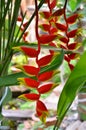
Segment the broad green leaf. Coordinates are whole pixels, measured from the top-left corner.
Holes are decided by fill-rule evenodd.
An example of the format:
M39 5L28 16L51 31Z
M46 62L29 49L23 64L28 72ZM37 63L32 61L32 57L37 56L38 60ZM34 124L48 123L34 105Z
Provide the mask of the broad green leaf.
M22 77L26 77L26 75L24 73L20 72L20 73L11 74L6 76L0 77L0 87L6 86L17 85L18 85L18 80L16 79Z
M69 6L71 10L72 11L78 10L77 9L79 6L81 2L81 0L70 0L69 2Z
M76 65L74 69L71 73L61 93L59 100L57 109L58 123L57 122L58 126L59 126L65 115L71 105L77 94L83 86L86 81L86 61L85 63L86 59L86 52L84 52L84 53L81 57L77 64Z
M64 56L64 52L63 49L59 55L57 54L53 60L50 64L44 67L42 67L40 73L43 73L44 72L53 70L58 69L58 68L62 63Z

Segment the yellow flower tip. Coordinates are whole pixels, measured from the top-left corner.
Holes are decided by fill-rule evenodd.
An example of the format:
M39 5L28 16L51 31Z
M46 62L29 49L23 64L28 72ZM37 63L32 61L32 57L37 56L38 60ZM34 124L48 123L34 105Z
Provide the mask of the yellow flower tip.
M26 100L25 96L23 95L18 96L19 99Z
M54 86L53 84L52 89L57 88L55 87L59 86L60 83L58 82L59 83L54 83Z
M54 75L61 73L60 72L60 70L55 70L53 74Z
M21 85L24 84L24 78L19 78L17 79L18 81Z
M22 65L16 65L16 68L23 70L23 69Z

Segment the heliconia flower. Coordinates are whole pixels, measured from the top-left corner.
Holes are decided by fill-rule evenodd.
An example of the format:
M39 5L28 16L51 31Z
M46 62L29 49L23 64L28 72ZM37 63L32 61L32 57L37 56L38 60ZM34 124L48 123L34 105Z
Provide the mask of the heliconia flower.
M69 39L59 34L58 36L59 40L65 43L68 43L69 40L67 40Z
M48 55L47 55L43 57L38 60L38 64L41 68L42 67L50 63L53 57L53 56L54 55L50 54Z
M55 23L55 24L57 28L58 29L62 31L66 31L67 30L67 26L63 24L57 23Z
M38 38L40 39L38 39L41 44L46 44L54 40L55 38L56 40L57 35L53 34L48 34L50 35L46 34L48 35L44 34L43 35Z
M39 75L38 78L39 81L45 81L51 79L49 78L53 78L51 77L58 72L55 71L47 71L49 72L45 72Z
M73 65L69 63L68 64L70 69L73 70L74 69L74 65Z
M45 112L41 112L37 110L36 109L36 114L43 123L47 122L46 121L47 115Z
M74 42L76 43L72 43L68 44L68 49L72 50L76 50L76 49L80 48L81 44L81 43Z
M75 36L77 33L78 29L75 29L67 33L67 36L70 38L76 37Z
M49 11L44 11L40 12L40 14L43 18L48 19L50 19L48 18L52 15L51 14Z
M32 101L36 101L39 100L40 96L40 94L32 93L26 93L28 94L23 94L18 97L19 98L26 100Z
M56 6L57 0L53 0L50 5L51 10L52 9Z
M21 16L18 16L17 21L20 22L23 20Z
M49 114L48 110L44 103L42 101L38 100L37 99L36 106L36 111L37 115L44 124L46 122L46 118Z
M79 16L79 14L73 14L73 15L67 18L66 20L68 24L72 24L76 22L76 21Z
M76 43L71 43L68 45L68 49L74 50L75 49L76 49L78 43L74 42Z
M59 84L47 83L45 84L44 84L37 88L38 92L41 94L48 93L49 92L57 86Z
M29 75L33 75L37 76L39 72L40 69L36 67L27 65L21 65L17 67L23 70L23 71Z
M38 51L36 49L25 46L21 46L19 47L13 47L13 49L20 50L21 51L26 55L32 58L33 58L37 57L38 53Z
M64 9L59 9L55 11L52 15L53 16L60 16L64 14Z
M41 113L45 113L48 117L48 110L44 103L42 101L38 100L37 99L36 106L36 111Z
M36 89L39 85L40 84L39 81L33 80L35 79L27 78L18 78L18 80L20 83L25 85L26 87L31 88L35 88Z
M43 29L45 31L49 31L51 26L50 24L41 24L39 27Z
M71 53L73 54L68 54L68 57L72 60L79 57L79 54L75 53Z
M64 59L68 62L70 62L70 59L67 54L66 56L65 54Z

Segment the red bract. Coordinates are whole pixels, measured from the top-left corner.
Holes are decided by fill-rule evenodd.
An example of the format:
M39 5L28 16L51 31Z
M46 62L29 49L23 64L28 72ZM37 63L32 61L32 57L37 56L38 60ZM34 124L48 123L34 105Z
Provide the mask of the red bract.
M48 92L53 89L51 88L54 88L54 84L52 83L49 83L42 85L37 89L40 94L43 94Z
M51 10L52 9L56 6L57 0L53 0L51 4L50 5Z
M73 30L67 33L67 36L70 38L76 37L74 36L77 34L77 30L79 29L74 29L76 30Z
M58 29L62 31L66 31L67 30L67 26L59 23L56 23L57 30Z
M41 28L46 31L49 31L51 26L48 24L43 24L39 26L41 27Z
M39 72L39 68L33 67L35 66L24 65L19 67L26 73L32 75L36 75L37 76Z
M73 54L68 54L68 57L71 59L75 59L77 55L76 53L71 53Z
M54 40L57 36L58 35L51 34L47 35L45 34L41 36L40 35L39 39L38 39L41 44L46 44Z
M51 15L51 13L47 11L44 11L39 14L41 14L43 18L48 19L49 19L49 18Z
M61 35L58 35L59 40L65 43L68 43L69 40L67 40L69 39Z
M37 115L44 124L46 121L46 119L48 115L47 113L49 112L44 113L46 112L41 112L37 110L36 109L36 113Z
M33 79L29 78L18 78L18 79L20 83L25 85L29 88L37 88L38 87L40 83L37 81Z
M35 101L39 100L40 96L39 94L31 93L26 93L28 94L24 94L20 96L19 97L19 98L32 101Z
M42 67L50 63L53 57L52 53L51 55L48 55L43 57L38 60L38 64L41 68Z
M74 50L75 49L76 49L78 43L74 42L76 43L71 43L68 45L68 49Z
M58 9L60 10L56 10L52 15L53 16L57 16L57 17L62 15L63 13L64 15L64 9Z
M51 79L54 73L54 71L51 71L43 73L38 76L39 81L45 81L50 79L50 77Z
M47 113L48 112L47 108L43 102L39 100L38 100L36 104L36 110L40 111L38 112L43 112Z
M75 23L77 18L78 18L78 14L75 14L67 18L67 22L68 24L72 24Z
M32 58L37 57L38 53L36 49L27 47L25 46L21 46L19 47L22 52L26 55Z

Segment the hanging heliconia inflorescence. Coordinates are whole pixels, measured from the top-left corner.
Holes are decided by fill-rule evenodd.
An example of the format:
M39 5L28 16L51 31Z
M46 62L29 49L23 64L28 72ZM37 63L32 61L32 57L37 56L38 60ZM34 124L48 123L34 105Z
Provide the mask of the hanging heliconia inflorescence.
M36 37L38 45L38 48L34 49L36 48L29 47L27 46L28 42L25 46L16 47L15 49L22 51L26 56L31 58L35 58L36 66L26 65L24 65L20 66L20 68L27 76L28 77L21 78L21 77L18 79L20 83L24 84L27 88L36 90L36 92L24 94L18 97L21 98L22 98L26 100L35 101L36 103L36 110L37 116L42 120L40 121L45 122L48 115L48 109L44 103L41 99L41 95L51 91L59 84L53 82L51 79L58 71L57 69L62 62L63 58L67 61L70 68L71 70L75 67L71 64L71 60L75 59L77 57L77 53L72 53L72 51L76 50L80 45L81 44L76 42L78 41L74 41L75 37L80 33L80 29L75 28L77 29L70 30L70 28L69 27L75 23L80 16L79 14L74 14L68 17L66 15L66 10L67 0L65 3L64 7L60 9L56 9L57 0L45 0L46 5L48 6L48 10L42 11L41 10L38 14L37 0L35 0L35 10L36 16L35 29ZM66 51L71 51L71 53L66 53L63 55L61 54L65 51L60 51L60 52L49 49L49 53L46 55L40 58L39 56L41 53L42 44L43 45L47 45L51 47L62 49ZM46 22L39 25L39 14L45 21ZM39 27L46 33L41 34L40 35L38 31ZM23 36L23 40L26 38L27 34L27 32L25 32L25 34ZM22 26L24 27L27 25L25 24ZM22 21L19 19L18 17L18 21Z

